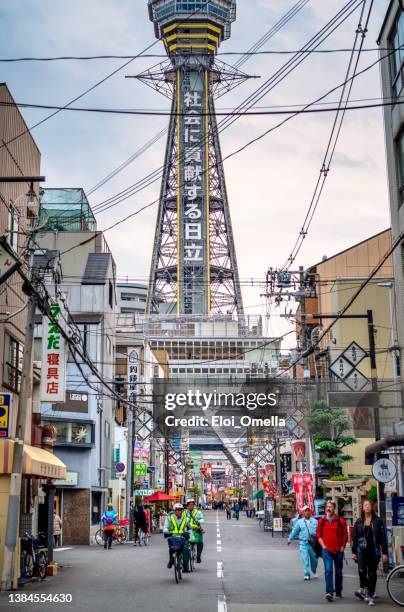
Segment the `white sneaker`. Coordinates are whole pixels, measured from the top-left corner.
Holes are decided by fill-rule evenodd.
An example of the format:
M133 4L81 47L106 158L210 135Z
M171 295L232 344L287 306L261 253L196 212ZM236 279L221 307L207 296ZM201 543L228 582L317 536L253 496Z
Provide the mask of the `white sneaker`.
M317 573L313 573L311 577L313 579L318 579L319 577Z
M368 600L368 605L370 606L374 606L375 604L374 599L373 597L369 597Z
M305 581L309 581L310 580L310 576L305 575L304 578Z

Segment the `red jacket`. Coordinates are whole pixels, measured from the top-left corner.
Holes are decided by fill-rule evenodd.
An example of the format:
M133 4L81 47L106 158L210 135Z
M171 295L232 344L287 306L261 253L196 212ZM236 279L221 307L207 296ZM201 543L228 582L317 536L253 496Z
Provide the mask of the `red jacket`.
M346 523L344 519L335 514L334 513L332 522L329 521L327 517L321 517L318 522L317 531L317 539L322 539L325 547L330 553L334 554L346 546L348 537Z

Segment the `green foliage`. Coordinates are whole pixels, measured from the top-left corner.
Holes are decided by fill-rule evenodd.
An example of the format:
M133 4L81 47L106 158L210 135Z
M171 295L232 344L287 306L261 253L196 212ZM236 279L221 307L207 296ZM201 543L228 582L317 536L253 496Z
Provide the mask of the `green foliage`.
M350 422L345 410L340 408L330 408L324 400L314 402L313 412L308 418L309 429L314 443L315 449L320 455L319 464L328 468L331 479L334 475L335 468L340 466L347 462L352 461L353 457L343 452L344 447L357 443L357 438L346 434L351 428Z
M377 488L376 486L372 486L369 490L369 491L367 496L370 501L374 503L377 502Z
M340 475L338 476L332 476L330 479L330 480L335 481L345 481L349 480L349 477L344 475Z
M195 486L190 487L188 492L193 499L198 500L198 498L202 493L202 488L197 485L193 485Z

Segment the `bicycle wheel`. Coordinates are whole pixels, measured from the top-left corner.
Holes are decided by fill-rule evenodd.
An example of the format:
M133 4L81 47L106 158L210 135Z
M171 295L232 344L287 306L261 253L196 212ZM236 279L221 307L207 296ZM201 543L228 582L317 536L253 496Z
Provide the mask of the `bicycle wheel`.
M100 529L96 532L95 537L95 541L98 545L103 546L104 544L104 533L102 529Z
M43 552L39 552L38 557L38 562L37 560L38 566L38 571L39 575L42 580L47 576L47 571L48 563L46 554Z
M148 533L143 533L143 542L144 546L148 546L150 537Z
M174 568L175 580L178 585L180 579L180 569L179 558L179 554L178 551L175 555L174 562Z
M191 573L194 571L195 563L195 558L194 553L195 547L195 543L192 542L190 546L189 566L189 569Z
M177 555L178 569L178 573L179 579L181 582L182 578L183 558L182 552L178 552Z
M29 579L33 577L34 569L34 560L31 552L26 552L24 562L24 571L26 575Z
M116 539L119 544L123 544L127 541L128 535L127 529L126 528L121 526L116 531Z
M398 606L404 607L404 565L400 565L393 569L390 573L387 579L387 590L390 597Z

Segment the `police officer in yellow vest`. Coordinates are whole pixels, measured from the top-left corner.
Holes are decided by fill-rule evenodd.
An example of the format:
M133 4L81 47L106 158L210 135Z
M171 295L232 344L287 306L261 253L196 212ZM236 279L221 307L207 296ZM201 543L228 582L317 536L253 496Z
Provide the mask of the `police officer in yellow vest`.
M203 531L204 517L202 511L195 507L195 499L189 498L186 502L186 506L189 518L189 522L191 530L190 541L196 544L197 550L197 563L201 563L201 556L203 548L203 537L204 529Z
M164 537L167 538L174 535L182 535L185 539L183 549L183 570L185 573L189 572L189 534L190 530L188 513L184 509L182 504L178 503L174 505L174 511L169 513L166 519L163 529ZM169 545L169 562L167 566L170 569L173 565L173 556Z

